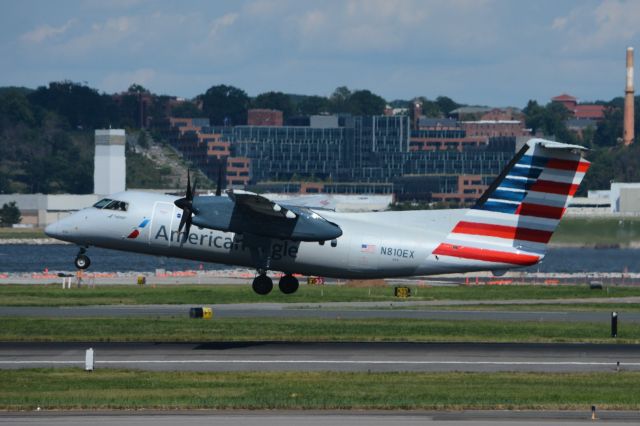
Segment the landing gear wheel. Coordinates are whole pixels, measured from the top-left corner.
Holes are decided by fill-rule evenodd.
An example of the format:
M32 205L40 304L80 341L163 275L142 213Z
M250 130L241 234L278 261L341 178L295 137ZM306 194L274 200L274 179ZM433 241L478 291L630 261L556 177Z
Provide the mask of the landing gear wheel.
M286 294L290 294L294 293L298 290L299 286L299 282L297 278L292 275L289 274L282 276L279 282L279 288L282 293Z
M273 287L273 283L272 279L265 274L261 274L254 278L252 285L254 292L261 295L266 295L272 291Z
M83 254L79 254L76 258L74 263L75 263L76 268L79 269L83 270L89 268L91 262L89 257Z

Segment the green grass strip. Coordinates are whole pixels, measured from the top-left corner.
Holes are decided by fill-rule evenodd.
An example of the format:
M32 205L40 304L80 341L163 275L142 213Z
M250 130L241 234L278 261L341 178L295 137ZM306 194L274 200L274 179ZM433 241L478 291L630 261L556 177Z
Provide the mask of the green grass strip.
M602 409L640 410L639 372L606 373L358 373L318 372L258 372L226 373L198 372L154 372L100 369L90 373L75 369L0 370L0 409L10 410L55 409L193 409L201 408L218 409L382 409L386 410L409 409L581 409L588 411L592 403Z
M101 285L94 288L83 287L63 290L60 283L47 285L0 285L0 304L4 306L66 306L128 304L189 304L204 305L211 304L271 302L278 303L307 303L369 301L400 301L394 295L394 288L389 286L364 288L331 285L322 287L303 285L295 294L285 295L276 290L266 296L261 296L254 293L249 285L162 285L158 287L130 285ZM640 287L610 287L606 290L592 290L587 286L540 286L526 285L524 286L464 286L412 287L412 296L406 300L416 301L445 300L505 300L528 299L551 299L640 296Z
M575 304L552 303L526 304L476 304L454 305L445 305L429 307L427 308L439 311L444 310L448 310L457 311L461 310L466 311L490 311L513 312L520 312L524 311L531 312L603 312L634 313L640 312L640 304L632 303L587 303L583 302ZM388 309L419 310L424 310L425 306L411 306L399 308L396 306Z
M44 232L43 228L0 228L0 239L33 239L48 238Z
M636 242L640 240L640 219L631 217L621 218L581 218L572 217L565 218L560 222L557 230L553 235L550 243L595 245L599 244L626 245L632 242Z
M553 342L640 343L640 324L623 323L619 325L617 340L610 338L609 322L597 323L529 322L517 321L438 321L422 319L328 319L236 318L205 320L195 320L187 318L55 318L5 318L0 319L0 341L25 341L138 342L200 342L265 341L334 342L354 341L359 342L407 341L416 342Z

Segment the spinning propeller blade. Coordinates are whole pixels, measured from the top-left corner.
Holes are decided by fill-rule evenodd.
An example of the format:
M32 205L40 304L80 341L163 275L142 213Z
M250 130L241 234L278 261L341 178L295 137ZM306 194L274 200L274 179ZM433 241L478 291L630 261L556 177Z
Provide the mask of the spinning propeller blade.
M190 172L188 169L187 182L187 188L185 193L185 197L179 199L174 202L175 205L183 211L178 230L179 234L184 227L184 232L182 235L181 243L183 244L187 241L189 234L192 221L193 207L193 200L196 190L197 180L194 181L193 188L191 185L190 176Z

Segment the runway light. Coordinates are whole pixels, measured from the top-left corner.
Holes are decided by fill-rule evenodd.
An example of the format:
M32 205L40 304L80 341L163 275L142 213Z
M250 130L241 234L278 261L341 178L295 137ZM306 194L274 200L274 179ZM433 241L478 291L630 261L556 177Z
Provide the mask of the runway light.
M94 367L94 349L90 348L86 350L85 361L85 371L89 371L89 372L93 371Z
M591 408L592 413L591 420L597 420L596 413L596 406L594 405L592 405Z
M611 317L611 335L612 339L617 337L618 327L618 313L616 312L612 312Z

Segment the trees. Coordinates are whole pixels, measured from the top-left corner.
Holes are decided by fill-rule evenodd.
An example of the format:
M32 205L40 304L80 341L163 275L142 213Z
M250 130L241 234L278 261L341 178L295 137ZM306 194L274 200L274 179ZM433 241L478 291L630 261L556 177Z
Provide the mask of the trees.
M444 117L448 116L450 112L460 107L461 105L457 103L450 98L446 96L438 96L435 101L438 106Z
M203 103L203 112L210 120L213 125L238 125L246 123L247 115L247 110L250 103L250 99L244 91L236 87L224 85L218 85L210 87L200 98Z
M351 91L345 86L341 86L337 88L329 98L329 103L331 112L336 113L348 113L348 101L351 95Z
M527 105L523 110L526 126L532 129L532 133L535 134L539 132L545 135L554 137L566 143L576 143L576 137L574 133L568 130L566 123L571 114L564 105L558 102L551 102L542 108L535 100L530 100Z
M189 101L185 101L176 106L171 109L171 114L173 117L184 118L190 118L199 117L203 115L203 111L200 110L195 103Z
M354 115L382 115L386 106L386 101L381 97L372 93L370 90L359 90L352 93L348 100L349 112Z
M33 126L35 123L35 117L26 95L21 91L17 89L10 89L0 93L0 116L7 122L0 122L0 129L10 123L23 123L28 126Z
M386 106L386 101L381 97L368 90L359 90L352 92L345 86L341 86L336 89L329 99L329 107L332 113L349 113L355 115L379 115L383 113Z
M593 138L594 144L600 147L608 147L617 145L623 134L623 108L610 107L605 110L605 118L601 121L598 124Z
M526 106L523 110L525 117L525 123L527 127L531 129L533 135L535 135L540 130L542 130L543 122L544 108L539 105L536 100L529 100Z
M110 96L99 94L96 90L84 85L68 81L49 83L48 87L42 86L27 96L29 101L33 104L54 112L65 118L71 128L83 128L92 129L106 127L110 124L116 125L116 118L108 113L118 111L110 107L113 102Z
M306 96L298 103L297 108L297 114L308 116L311 115L316 115L329 112L330 108L330 104L329 100L325 97L317 96Z
M259 95L252 101L251 106L254 108L272 109L282 111L284 119L290 117L293 113L294 107L289 95L279 92L269 91L271 92L266 92Z
M16 205L15 201L3 204L0 210L0 226L6 227L15 224L20 223L21 217L20 211Z

